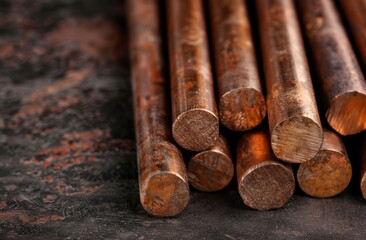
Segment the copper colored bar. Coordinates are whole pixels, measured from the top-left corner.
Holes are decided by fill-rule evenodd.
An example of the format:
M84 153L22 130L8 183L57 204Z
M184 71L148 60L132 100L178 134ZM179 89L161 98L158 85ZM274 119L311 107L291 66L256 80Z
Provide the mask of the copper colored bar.
M323 140L323 134L316 103L303 44L294 6L291 0L257 0L256 3L259 15L258 19L259 23L261 42L262 47L267 93L267 107L269 124L271 136L271 144L274 152L277 157L285 161L293 163L300 163L311 159L316 155L320 148Z
M213 84L204 18L202 2L199 0L167 0L167 15L171 82L173 126L173 136L176 142L185 149L193 151L202 151L212 147L215 143L219 135L219 122L214 93Z
M209 0L209 6L211 21L211 27L213 35L213 42L218 84L217 84L219 96L219 111L220 121L228 128L235 131L244 131L252 128L260 124L266 114L265 100L263 94L257 67L249 19L245 3L243 0Z
M305 1L298 1L300 15L302 20L303 27L311 49L314 62L318 75L319 82L322 92L322 96L324 100L326 109L326 118L330 126L335 130L342 135L348 135L357 133L366 129L366 86L365 79L362 74L351 46L332 1L328 0L309 0Z
M320 152L312 159L304 163L300 164L297 174L297 178L300 188L307 194L314 197L325 198L334 196L342 192L347 187L350 182L352 174L352 167L350 162L344 145L341 138L336 134L330 131L324 129L324 140Z
M168 100L166 93L168 86L165 78L163 69L164 63L161 51L161 37L158 4L158 0L128 0L129 8L128 15L130 35L132 70L132 78L134 102L136 135L138 161L140 196L140 200L146 211L155 216L173 216L178 214L187 206L189 199L189 189L188 180L182 154L172 142Z
M366 199L366 133L363 138L363 142L362 142L359 154L360 170L360 187L362 194L363 198Z
M272 151L271 147L269 134L263 130L254 130L243 135L237 146L237 158L236 169L239 192L245 205L258 210L268 210L282 207L294 193L295 185L295 181L292 169L289 164L278 161Z
M366 0L339 0L341 6L349 26L354 40L362 61L364 69L366 69L366 12Z
M187 169L188 178L190 183L195 189L206 192L211 192L218 191L226 187L231 181L233 177L234 173L234 167L233 162L231 157L230 148L228 143L224 136L220 135L216 142L214 146L207 150L198 153L192 156L188 164Z

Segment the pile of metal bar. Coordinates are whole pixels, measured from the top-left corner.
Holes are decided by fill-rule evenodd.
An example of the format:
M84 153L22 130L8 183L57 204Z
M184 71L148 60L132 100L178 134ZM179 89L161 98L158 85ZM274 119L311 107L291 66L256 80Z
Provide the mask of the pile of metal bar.
M183 211L189 203L189 185L200 191L211 192L224 189L236 175L238 191L245 205L258 210L281 208L294 194L296 180L301 190L309 196L323 198L335 196L345 190L351 180L353 164L364 197L366 197L366 130L366 84L364 76L366 65L366 2L362 0L343 1L321 0L259 0L255 1L235 0L165 0L128 0L128 12L130 45L140 192L140 200L146 211L155 216L174 216ZM350 161L342 139L350 134L362 139L357 156Z

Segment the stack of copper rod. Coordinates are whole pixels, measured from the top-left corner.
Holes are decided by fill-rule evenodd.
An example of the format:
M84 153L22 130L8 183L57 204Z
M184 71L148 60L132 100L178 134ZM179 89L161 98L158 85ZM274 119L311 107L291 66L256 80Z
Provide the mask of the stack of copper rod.
M222 190L236 177L237 187L244 204L256 210L267 210L283 207L294 194L296 182L302 191L312 197L323 198L336 196L346 189L352 179L352 166L356 166L359 185L364 198L366 198L366 92L365 72L366 68L366 2L362 0L343 1L321 0L257 0L253 2L246 0L165 0L128 0L128 14L130 47L140 194L141 203L148 213L160 217L177 215L185 209L189 202L189 186L204 193ZM353 159L349 159L343 140L348 134L363 139Z

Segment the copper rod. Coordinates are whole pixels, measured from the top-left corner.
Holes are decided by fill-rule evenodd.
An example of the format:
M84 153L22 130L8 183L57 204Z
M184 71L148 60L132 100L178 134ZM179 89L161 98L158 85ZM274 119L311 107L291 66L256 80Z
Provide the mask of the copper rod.
M220 135L216 142L214 146L209 149L202 152L197 153L192 156L188 164L187 169L188 178L190 183L195 189L206 192L212 192L221 190L227 186L231 181L233 177L234 173L234 167L230 151L229 145L227 141L223 135Z
M255 53L253 47L253 43L249 19L245 2L241 0L209 0L209 6L211 21L211 26L213 38L214 54L216 65L217 85L219 96L219 111L220 121L228 128L235 131L244 131L252 128L260 124L266 114L266 108L258 71L257 66Z
M140 196L140 201L147 212L156 216L173 216L178 214L187 206L189 199L189 188L187 175L182 155L174 144L171 135L171 125L170 120L168 98L166 94L168 86L164 73L163 68L165 64L162 55L161 36L158 4L158 0L128 0L129 8L128 13L132 70L132 79L135 115L135 123L138 161Z
M170 66L171 80L172 105L173 125L173 136L176 142L185 149L193 151L202 151L212 147L215 143L219 135L219 121L215 99L206 30L204 19L202 2L199 0L187 0L183 1L171 0L167 0L167 14Z
M293 163L300 163L312 159L317 153L321 146L323 138L322 130L307 62L303 44L294 6L291 0L257 0L256 2L260 32L261 44L263 52L263 57L267 94L267 107L269 124L271 136L271 145L276 156L282 160Z
M297 178L300 188L307 194L314 197L325 198L334 196L342 192L349 185L352 175L352 167L342 140L338 135L333 132L324 129L324 141L320 151L313 159L304 163L300 164L297 174Z
M341 8L346 18L355 43L360 56L361 60L363 64L363 67L366 71L366 15L365 17L366 11L366 0L339 0Z
M245 205L258 210L268 210L282 207L289 199L293 195L295 187L295 181L292 169L289 164L278 161L271 149L270 137L267 131L256 129L243 135L237 146L237 158L236 169L239 192Z
M348 38L339 18L338 14L332 1L328 0L309 0L305 1L297 1L299 6L299 10L304 30L311 49L315 67L318 74L318 79L325 105L326 111L325 116L330 126L335 130L342 135L348 135L358 133L366 129L366 84Z

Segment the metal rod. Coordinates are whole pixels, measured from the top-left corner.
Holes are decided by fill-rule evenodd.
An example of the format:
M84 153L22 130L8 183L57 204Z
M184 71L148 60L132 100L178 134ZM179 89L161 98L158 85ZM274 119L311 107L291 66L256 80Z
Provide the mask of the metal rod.
M212 38L214 49L214 55L216 64L217 86L219 97L219 111L220 121L228 128L235 131L243 131L251 129L260 124L266 114L266 106L258 71L251 32L251 28L247 11L246 4L241 0L210 0L209 5L212 34Z
M165 77L163 68L165 64L162 55L161 37L158 4L158 0L128 0L129 9L128 13L132 70L132 79L134 104L139 177L140 194L140 198L142 205L146 211L153 215L162 217L167 216L173 216L179 214L187 206L189 199L189 188L187 175L182 155L174 144L171 136L170 107L167 95L168 84Z
M294 193L295 187L295 181L292 169L290 164L278 161L272 151L271 147L270 138L268 132L262 129L256 129L243 135L237 146L237 158L236 169L239 192L245 205L258 210L268 210L282 207Z
M323 134L307 62L298 22L293 4L291 0L257 0L256 4L258 12L261 43L263 54L267 94L267 106L268 116L271 138L271 145L276 156L282 160L293 163L299 163L307 161L311 159L316 155L320 148L323 140Z
M219 135L219 121L214 92L214 88L209 55L205 22L204 21L202 1L198 0L187 0L183 1L171 0L167 0L167 15L170 65L173 125L173 136L176 142L185 149L193 151L202 151L208 149L214 145Z
M206 192L212 192L221 190L227 186L231 181L233 177L234 173L234 167L230 151L229 145L227 141L222 134L220 135L216 142L214 146L209 149L202 152L197 153L192 156L188 164L187 169L188 178L190 183L195 189Z
M351 46L332 1L328 0L308 0L306 1L297 1L299 7L299 11L305 33L311 49L315 67L318 74L318 79L325 105L326 111L325 116L330 126L335 130L342 135L356 134L366 129L366 86L365 79L362 74Z
M324 135L324 140L320 152L312 159L304 163L300 164L297 174L297 178L300 188L307 194L314 197L325 198L334 196L340 193L349 185L352 175L352 167L342 140L338 135L330 131L323 129Z

